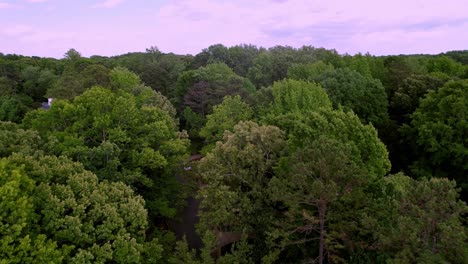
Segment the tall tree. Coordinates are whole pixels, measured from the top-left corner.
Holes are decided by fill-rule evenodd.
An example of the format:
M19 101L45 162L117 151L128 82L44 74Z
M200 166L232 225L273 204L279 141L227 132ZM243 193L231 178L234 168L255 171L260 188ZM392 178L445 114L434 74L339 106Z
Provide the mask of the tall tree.
M44 97L46 93L47 89L54 86L57 79L53 72L47 69L42 70L38 67L30 66L26 68L21 72L21 77L23 80L23 93L31 97L35 101L40 101L44 100Z
M253 112L250 106L244 102L243 102L239 95L233 97L229 96L224 98L222 103L213 107L213 113L207 116L207 121L204 127L200 131L200 135L205 138L205 142L209 145L204 149L212 148L217 141L222 140L225 131L232 131L235 125L241 121L246 121L250 120L253 116Z
M266 110L268 114L278 115L295 112L305 113L304 112L319 110L320 108L331 109L331 103L325 91L321 86L314 83L304 81L290 80L282 80L284 81L275 82L272 88L272 93L273 101Z
M282 172L270 182L270 189L273 195L272 199L282 202L287 207L286 220L280 223L286 233L287 240L283 246L298 244L304 244L318 239L318 263L333 262L334 257L329 251L332 244L336 244L338 232L332 228L330 223L331 219L340 221L338 215L346 213L337 210L336 204L348 199L356 199L355 192L362 192L362 186L367 179L365 171L360 170L359 166L351 158L352 152L349 146L325 136L321 137L299 149L282 165ZM316 256L311 253L312 259ZM351 211L357 209L347 208Z
M52 138L47 147L48 152L57 155L66 155L77 161L82 162L86 168L97 174L100 179L106 179L112 181L122 181L135 187L148 201L148 206L155 215L173 216L175 212L173 205L177 204L179 193L176 181L172 174L178 167L178 163L185 157L188 141L183 134L177 132L177 123L165 109L161 109L158 105L151 105L139 104L137 99L133 94L123 90L112 91L104 88L95 87L75 98L72 102L62 101L56 101L48 111L39 110L31 113L24 119L24 124L28 127L38 130L43 137Z
M463 217L468 211L467 205L459 199L455 183L444 178L440 179L436 178L415 180L401 174L385 179L396 188L395 202L397 211L391 220L393 227L389 232L381 234L381 250L391 256L389 263L465 263L468 259L468 249L467 237L468 233L463 222Z
M399 124L406 123L410 123L410 115L416 110L419 105L419 101L431 90L436 91L445 84L445 80L432 75L413 75L404 80L401 85L395 92L393 96L390 101L390 109L391 118Z
M371 122L378 125L388 118L387 108L388 102L387 96L385 90L380 81L371 78L367 78L356 72L345 68L341 68L333 71L324 72L320 77L319 82L325 89L334 105L335 106L341 105L346 108L351 109L365 122Z
M8 162L16 166L23 166L28 172L31 182L35 182L33 195L31 197L30 206L34 209L37 225L31 230L37 230L52 240L57 242L58 248L63 252L66 262L77 263L86 263L93 262L140 263L144 262L144 257L160 253L161 252L148 252L149 248L157 249L157 241L147 241L145 234L148 224L147 212L142 197L136 195L132 189L121 182L113 183L106 181L99 181L97 176L90 172L85 170L81 164L73 162L66 157L42 156L38 155L34 157L21 154L14 154L8 158Z
M207 186L199 190L199 196L202 200L200 206L200 231L203 235L206 231L213 232L228 232L248 235L254 239L254 260L258 261L268 253L266 246L266 231L270 229L275 210L268 197L267 186L273 175L273 168L285 147L284 133L276 127L270 126L261 126L251 121L241 122L234 127L234 132L225 132L223 142L219 142L213 150L200 163L200 171Z
M377 132L373 126L369 125L364 125L354 113L340 110L318 109L319 110L302 113L291 113L275 116L269 116L263 119L264 123L277 126L287 133L290 148L294 149L303 147L309 142L316 140L323 135L338 140L351 147L352 152L351 159L363 169L370 177L377 178L383 176L389 171L391 166L385 146L378 138Z
M329 71L333 71L334 67L330 64L326 64L321 61L319 61L315 63L301 64L297 64L292 66L288 69L288 78L313 82L316 82L321 79L319 78L322 73Z
M468 157L467 147L468 141L466 134L468 127L467 117L468 113L468 80L452 81L447 83L437 91L430 91L423 100L420 101L420 105L413 115L411 124L414 129L414 134L416 142L420 149L418 161L415 165L416 174L421 175L431 175L445 177L456 180L458 185L462 187L462 195L465 199L468 192L468 182L466 179L466 175L468 168L466 161Z

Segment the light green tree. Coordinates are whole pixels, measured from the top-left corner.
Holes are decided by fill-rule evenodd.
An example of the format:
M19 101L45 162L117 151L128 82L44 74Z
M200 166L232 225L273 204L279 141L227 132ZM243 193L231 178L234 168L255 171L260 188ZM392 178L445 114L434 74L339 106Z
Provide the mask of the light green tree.
M319 85L305 81L291 80L282 80L284 81L275 82L272 87L273 102L270 107L269 112L273 115L278 115L296 112L302 113L306 112L319 110L320 108L331 109L331 103L324 89Z
M213 107L213 113L207 116L207 121L204 127L200 131L200 136L204 137L206 142L208 146L206 149L212 148L216 142L222 139L225 131L231 131L238 122L242 121L246 121L250 120L253 116L253 111L249 105L242 101L239 95L231 97L229 96L224 98L222 103L218 105Z
M274 125L286 132L290 148L294 149L303 147L308 143L316 140L323 136L337 140L347 145L351 148L351 159L362 169L366 171L371 177L380 177L389 172L391 166L385 146L378 138L377 132L373 126L369 125L364 125L354 113L340 110L333 110L319 109L319 110L302 114L300 113L292 113L264 118L266 124Z
M121 67L117 67L112 70L111 70L109 75L110 83L111 88L115 90L121 89L126 91L130 91L141 83L140 77L134 73L125 68Z
M94 87L77 97L72 102L56 100L49 111L40 110L29 113L24 122L25 126L37 130L42 137L48 139L46 150L49 154L60 155L66 155L76 161L83 163L85 167L93 172L101 179L106 179L112 181L121 181L135 187L139 193L145 196L148 206L155 215L171 216L175 214L174 206L178 203L180 194L176 180L171 174L178 168L178 164L185 159L188 141L185 135L177 131L177 122L169 113L171 106L161 109L156 101L149 98L145 99L141 93L136 97L131 93L121 90L113 91L104 88ZM167 187L173 185L173 190Z
M21 153L28 154L32 154L41 149L45 143L44 139L40 137L39 133L36 131L23 129L17 124L10 122L4 122L0 121L0 157L7 157L16 152Z
M45 156L34 157L16 153L8 158L8 162L14 166L23 166L30 176L30 182L35 190L31 195L29 203L35 213L36 221L31 230L37 230L54 241L58 242L59 248L64 254L66 262L77 263L111 262L122 263L143 263L148 256L153 259L161 257L162 246L155 240L147 241L145 233L148 227L148 218L144 200L141 196L137 196L130 187L121 182L99 181L96 175L84 169L83 165L72 161L65 157Z
M34 202L36 186L34 182L27 176L22 168L10 163L4 159L0 159L0 236L1 240L0 245L0 263L61 263L68 250L59 250L55 241L48 239L44 233L41 233L38 227L40 217L36 212L36 207Z

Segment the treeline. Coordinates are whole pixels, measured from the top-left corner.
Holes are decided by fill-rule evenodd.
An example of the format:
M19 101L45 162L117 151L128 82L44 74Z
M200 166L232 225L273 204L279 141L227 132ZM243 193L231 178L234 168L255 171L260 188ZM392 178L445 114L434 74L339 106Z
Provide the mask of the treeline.
M467 170L468 166L468 51L456 51L438 55L383 56L339 54L335 51L307 46L298 49L280 46L267 49L249 45L227 47L219 44L208 47L196 56L165 54L153 47L144 52L111 57L83 57L73 48L61 60L0 54L0 237L0 263L295 263L307 262L330 263L468 263L468 250L466 222L468 190ZM198 232L204 243L200 250L191 249L184 239L177 239L169 227L171 222L180 221L187 197L196 197L200 202ZM188 163L190 154L204 154L202 161ZM49 97L54 98L49 110L40 108Z

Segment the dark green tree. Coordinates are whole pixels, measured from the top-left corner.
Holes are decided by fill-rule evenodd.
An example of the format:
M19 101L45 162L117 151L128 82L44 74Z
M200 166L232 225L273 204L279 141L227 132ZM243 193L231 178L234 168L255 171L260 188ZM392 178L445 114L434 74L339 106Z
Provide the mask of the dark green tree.
M345 68L341 68L333 71L324 72L320 77L320 84L324 87L335 107L339 105L352 110L365 122L371 122L378 125L388 118L387 108L388 102L387 96L385 90L380 81L371 78L367 78L356 72Z
M200 171L206 186L199 190L199 196L202 200L200 205L201 209L199 230L202 235L208 231L216 234L227 233L232 236L244 234L254 239L253 260L258 261L269 252L266 243L267 231L272 227L271 222L274 216L274 209L273 205L268 197L267 186L273 175L273 169L286 145L283 132L275 126L261 126L251 121L241 122L234 127L234 132L225 132L223 142L218 142L216 146L200 163Z
M285 205L287 209L284 218L280 220L278 225L282 227L278 233L284 235L284 240L281 242L283 249L295 244L312 246L310 242L318 240L318 252L314 252L310 249L304 251L303 260L309 258L314 259L318 255L318 263L331 262L336 262L339 256L335 255L332 248L343 242L339 241L342 237L341 230L334 229L333 221L342 222L340 227L348 231L355 228L350 222L346 227L346 219L339 217L345 215L349 217L349 213L341 211L337 203L345 203L362 196L355 194L363 191L363 184L369 180L366 176L366 172L360 169L358 165L351 158L352 152L350 146L336 140L322 136L316 140L295 151L282 165L280 174L271 181L269 186L272 193L272 199L280 202ZM351 212L357 213L356 208L346 208Z
M31 110L31 106L33 101L29 96L21 95L15 95L11 96L0 96L0 121L10 121L20 123L22 119L27 112Z
M322 61L319 61L315 63L303 64L298 64L291 66L288 70L288 78L313 82L316 82L320 80L320 76L325 72L334 70L334 67L332 65L323 63Z
M26 154L31 155L43 148L43 147L46 142L47 141L40 137L38 132L31 130L26 130L21 128L20 125L10 122L4 122L0 121L0 157L7 157L14 153L22 153Z
M433 175L439 177L445 177L456 180L457 184L462 187L462 195L465 199L468 188L468 182L466 178L468 167L466 161L468 157L467 147L468 141L466 134L468 127L467 117L468 113L468 81L464 80L460 81L452 81L447 83L437 91L430 91L425 98L421 100L419 106L412 116L411 126L415 129L412 132L419 148L418 160L414 166L415 171L417 175Z
M391 221L394 227L388 232L380 234L380 243L381 250L391 256L389 263L465 263L468 259L467 231L462 218L468 211L467 205L462 201L458 199L458 194L455 183L444 178L440 179L436 178L429 179L414 180L402 174L398 174L385 180L395 186L396 193L395 198L395 206L397 210Z
M35 101L40 101L44 100L44 96L49 88L54 86L58 78L53 74L53 72L47 69L41 70L39 67L29 66L21 72L21 77L23 80L23 86L22 90L24 94L30 97Z
M390 107L389 109L391 117L394 120L399 124L406 123L410 123L410 116L416 109L419 105L419 101L431 90L436 91L445 84L445 80L439 78L435 76L429 75L415 75L411 76L404 80L400 87L398 87L390 101Z

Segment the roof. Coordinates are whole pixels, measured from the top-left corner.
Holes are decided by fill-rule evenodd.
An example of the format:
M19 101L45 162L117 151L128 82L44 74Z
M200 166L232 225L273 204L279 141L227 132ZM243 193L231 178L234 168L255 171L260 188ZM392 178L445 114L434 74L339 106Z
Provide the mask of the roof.
M46 102L43 102L41 108L47 110L51 109L50 108L50 105Z

